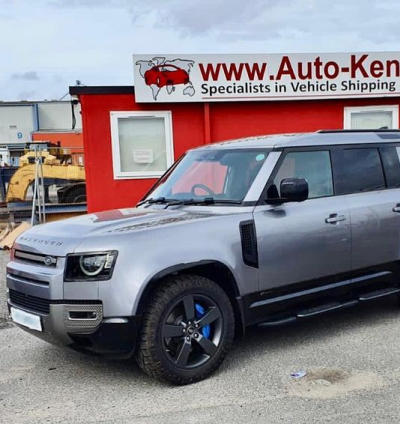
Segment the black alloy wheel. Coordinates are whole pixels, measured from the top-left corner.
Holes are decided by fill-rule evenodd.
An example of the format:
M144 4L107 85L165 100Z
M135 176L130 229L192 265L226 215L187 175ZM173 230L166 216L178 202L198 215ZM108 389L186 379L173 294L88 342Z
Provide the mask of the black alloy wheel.
M166 355L176 366L184 369L189 368L197 367L203 364L213 357L217 351L221 340L223 322L221 313L215 302L206 296L189 294L176 301L168 313L166 319L163 324L162 333L164 351Z
M146 312L143 317L141 332L136 354L136 359L140 367L148 374L160 380L182 385L195 382L207 377L219 367L231 346L234 336L234 316L232 306L225 292L214 282L206 278L194 275L181 275L166 279L152 295Z

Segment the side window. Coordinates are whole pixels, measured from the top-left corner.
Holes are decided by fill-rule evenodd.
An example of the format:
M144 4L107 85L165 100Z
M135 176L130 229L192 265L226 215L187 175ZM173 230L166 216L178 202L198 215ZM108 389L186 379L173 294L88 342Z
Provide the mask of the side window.
M400 147L381 147L380 150L386 178L387 188L400 188Z
M316 151L302 152L291 152L286 154L273 181L273 189L269 191L269 197L277 197L273 195L274 190L280 197L280 185L282 180L288 178L304 178L308 181L309 189L309 198L313 198L324 197L333 195L333 186L331 164L329 151Z
M379 152L377 148L351 148L349 149L342 149L335 152L334 161L334 173L335 189L336 195L339 195L380 190L385 188L385 180Z

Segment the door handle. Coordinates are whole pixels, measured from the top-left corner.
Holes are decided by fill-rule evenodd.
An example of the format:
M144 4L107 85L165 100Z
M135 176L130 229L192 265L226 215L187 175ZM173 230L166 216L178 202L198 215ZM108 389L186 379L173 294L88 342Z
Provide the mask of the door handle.
M341 221L343 221L347 218L344 215L332 214L327 218L326 217L325 222L329 224L335 224Z
M394 207L393 207L392 211L398 213L400 213L400 204L398 204Z

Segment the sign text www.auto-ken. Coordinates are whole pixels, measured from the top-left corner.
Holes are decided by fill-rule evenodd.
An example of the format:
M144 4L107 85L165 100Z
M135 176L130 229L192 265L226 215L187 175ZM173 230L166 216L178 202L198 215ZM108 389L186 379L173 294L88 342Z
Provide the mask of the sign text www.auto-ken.
M389 78L400 77L400 61L396 59L383 61L375 60L366 65L369 54L364 54L360 57L352 53L349 66L342 66L335 61L331 60L324 63L319 56L313 61L292 63L290 56L283 56L276 73L268 73L268 63L238 63L227 63L207 64L199 63L199 68L204 81L219 81L221 77L228 81L241 81L244 72L250 82L241 85L234 83L230 85L220 86L206 83L202 84L202 93L212 96L217 94L236 93L254 93L287 92L286 85L278 82L285 79L291 79L290 86L294 93L309 93L345 91L350 90L370 93L376 90L387 90L391 92L396 91L396 81L382 81L378 78L385 77ZM341 81L340 85L331 81L337 78L340 74L349 76L348 80ZM266 80L277 81L273 84L258 84L253 82ZM376 81L366 82L359 79L359 77L376 79ZM309 80L305 83L299 82L293 82L293 80L301 81Z

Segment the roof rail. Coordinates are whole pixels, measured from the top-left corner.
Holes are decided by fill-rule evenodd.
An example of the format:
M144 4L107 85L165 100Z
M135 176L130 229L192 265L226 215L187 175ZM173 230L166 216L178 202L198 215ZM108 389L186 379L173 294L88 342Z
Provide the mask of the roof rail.
M399 129L336 129L334 130L319 130L315 132L323 134L336 133L399 133L400 131Z

